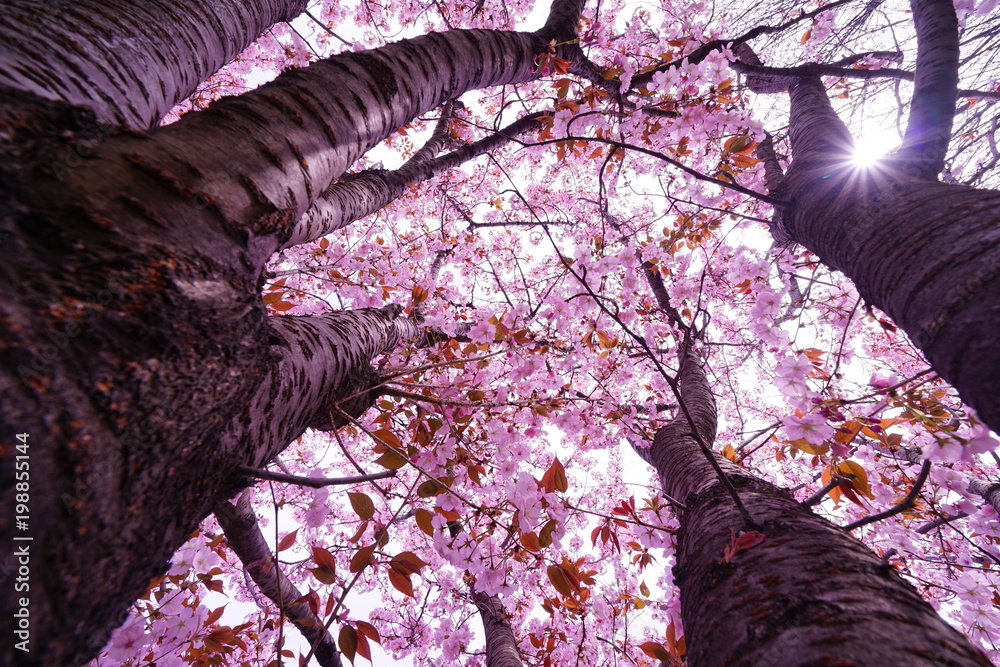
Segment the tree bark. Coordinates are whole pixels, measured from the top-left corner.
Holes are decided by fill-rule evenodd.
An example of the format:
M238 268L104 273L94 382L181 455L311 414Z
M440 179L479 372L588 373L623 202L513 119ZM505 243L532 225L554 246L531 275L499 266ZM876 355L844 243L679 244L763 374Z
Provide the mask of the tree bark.
M471 598L478 610L484 627L486 663L487 667L523 667L523 661L506 611L499 595L492 595L476 590L476 584L466 570L466 579ZM456 520L448 523L449 532L453 539L464 533L464 525Z
M959 77L959 39L958 22L953 0L911 0L913 18L918 37L918 50L915 67L914 90L907 127L901 148L896 154L904 163L904 169L915 176L935 180L943 169L951 135Z
M954 8L949 0L912 0L919 46L914 95L906 136L901 150L870 169L859 169L853 161L853 138L832 108L818 75L797 77L758 75L748 82L761 93L788 87L791 101L790 135L793 161L774 196L785 201L774 217L778 231L817 254L825 264L851 277L865 301L884 310L924 353L935 370L953 386L991 428L1000 431L1000 349L993 343L1000 318L1000 192L938 182L953 118L957 78L958 42ZM752 64L760 63L746 47L740 57Z
M791 132L793 161L777 194L788 203L780 212L781 226L793 240L816 253L825 264L850 276L866 301L884 310L924 353L937 372L958 389L960 394L994 430L1000 429L1000 350L993 342L1000 325L1000 192L970 188L912 176L893 160L870 170L858 170L849 159L850 135L833 112L819 78L803 78L791 86Z
M309 642L317 647L315 654L320 667L341 667L342 663L335 639L324 628L324 622L313 613L307 603L295 603L303 596L297 588L280 569L260 530L256 517L246 495L242 495L235 506L225 501L216 507L215 515L226 536L227 542L243 563L244 567L258 587L295 626Z
M482 592L472 591L472 599L478 610L484 627L486 650L486 667L523 667L520 652L501 599L496 595L490 596Z
M680 519L674 576L681 593L681 607L690 667L742 666L783 667L794 665L990 665L989 661L930 607L894 570L853 537L800 505L786 492L752 476L722 457L718 458L757 525L745 526L728 493L704 456L685 418L680 417L660 429L648 454ZM681 395L703 439L715 434L715 404L702 366L693 353L684 354L679 379ZM763 534L763 541L725 557L735 535L754 530Z
M296 224L288 240L283 243L283 247L290 247L328 234L385 207L404 193L413 184L427 180L478 156L499 149L522 134L541 127L540 114L530 114L486 138L468 144L438 157L430 149L440 144L430 142L398 169L392 171L370 170L350 175L326 189L307 212Z
M169 2L132 0L122 7L100 0L63 0L41 3L36 0L6 0L0 20L0 85L32 92L46 98L91 107L100 123L141 128L153 127L175 105L192 94L200 83L248 47L258 36L274 23L290 20L305 10L306 0L188 0Z
M347 413L370 400L368 360L412 330L391 308L309 318L268 318L260 301L261 269L319 194L363 152L416 116L471 88L536 79L534 59L554 39L573 34L582 1L563 0L540 33L452 31L339 57L286 73L266 87L185 116L179 123L145 132L101 127L89 111L28 89L4 88L0 99L0 286L0 405L3 415L0 505L15 508L14 433L27 433L30 445L30 522L15 524L10 514L0 517L0 542L30 536L30 592L5 587L0 605L8 638L13 632L22 594L30 611L30 653L19 652L8 642L0 650L0 663L74 665L94 657L128 609L204 516L244 485L239 466L261 467L307 427L330 428L330 404L353 397ZM28 24L22 34L42 41L41 24ZM138 66L131 57L116 63L125 70ZM110 7L107 15L123 14L126 8Z

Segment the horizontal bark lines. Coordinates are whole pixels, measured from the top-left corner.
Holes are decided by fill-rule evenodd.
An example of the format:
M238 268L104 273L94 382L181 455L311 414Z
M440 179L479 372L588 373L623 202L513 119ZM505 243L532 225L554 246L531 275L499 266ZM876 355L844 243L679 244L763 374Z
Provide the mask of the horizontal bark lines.
M430 149L426 146L399 169L391 171L373 170L351 175L327 188L303 217L298 220L288 240L282 246L289 247L314 240L374 213L388 205L405 193L408 187L431 178L478 156L500 148L518 136L541 126L540 114L533 114L515 122L497 133L437 157L428 156Z
M389 351L405 338L415 337L420 332L412 322L398 317L399 306L336 312L316 316L271 318L272 350L280 357L275 375L262 379L247 403L247 412L235 421L227 438L252 448L247 466L263 467L307 428L330 427L329 416L339 400L350 401L359 391L367 394L374 372L369 365L371 358L380 353Z
M888 313L926 355L935 370L958 389L963 399L975 408L994 430L1000 427L1000 350L993 342L1000 325L1000 192L947 184L907 175L905 165L891 159L866 171L833 154L831 147L842 145L845 128L833 114L819 79L806 79L792 89L792 116L793 160L779 191L788 204L781 212L781 224L793 240L817 254L827 265L851 277L864 299Z
M947 624L895 571L855 539L797 504L788 494L764 482L741 483L741 496L765 536L763 542L737 553L728 564L723 561L724 548L732 542L732 531L744 530L727 493L718 485L686 500L678 542L676 578L681 590L681 605L690 667L721 666L784 667L790 665L856 665L895 664L935 666L991 664L956 630ZM695 456L679 447L675 456Z
M99 122L143 128L155 125L173 106L193 93L199 84L251 44L269 25L293 18L305 9L305 0L184 0L180 2L159 2L134 0L122 6L96 0L81 0L41 3L23 0L8 0L0 17L0 84L29 91L45 97L93 108Z
M681 593L681 607L690 667L744 666L749 667L785 667L789 665L986 665L990 664L965 638L936 615L932 608L885 563L853 537L802 507L788 493L755 478L719 456L756 526L747 526L695 439L685 433L677 419L658 431L649 456L680 519L674 576ZM714 421L714 403L702 367L691 354L685 354L680 376L682 400L698 425ZM762 533L764 541L726 556L735 536L752 529Z

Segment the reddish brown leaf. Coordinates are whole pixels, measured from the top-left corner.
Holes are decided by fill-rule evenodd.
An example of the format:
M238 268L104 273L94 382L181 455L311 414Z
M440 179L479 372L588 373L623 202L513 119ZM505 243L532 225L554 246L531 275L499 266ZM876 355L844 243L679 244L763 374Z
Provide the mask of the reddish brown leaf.
M379 633L376 628L369 623L362 621L356 621L355 624L356 624L358 633L377 643L381 644L381 638Z
M373 544L360 549L352 558L349 564L349 569L351 573L357 573L362 571L372 560L373 553L377 545Z
M415 519L418 526L423 532L429 536L433 537L435 533L432 521L433 515L427 510L420 508L415 511Z
M321 567L332 572L336 570L336 562L331 552L322 547L313 546L311 551L313 561Z
M357 653L358 643L358 635L353 627L346 625L341 628L338 639L338 644L343 654L353 663Z
M291 547L295 542L297 536L298 528L296 530L288 534L282 538L279 542L277 551L280 552L285 550Z
M671 656L668 650L662 645L656 642L649 641L639 645L639 649L643 651L647 656L664 661L671 661Z
M428 564L410 551L404 551L392 558L389 565L401 573L407 575L417 573Z
M394 569L390 568L388 571L388 576L390 584L399 591L411 597L415 597L413 587L411 582L409 576L400 573Z
M374 504L370 497L366 494L361 492L348 492L347 494L351 504L355 512L361 519L366 520L370 519L374 516L375 510Z

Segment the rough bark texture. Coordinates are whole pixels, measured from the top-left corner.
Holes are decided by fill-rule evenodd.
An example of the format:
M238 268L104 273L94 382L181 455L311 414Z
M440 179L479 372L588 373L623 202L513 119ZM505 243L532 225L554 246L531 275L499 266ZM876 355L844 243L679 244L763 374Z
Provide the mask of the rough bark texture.
M480 592L472 592L472 599L478 610L484 627L486 650L486 661L487 667L523 667L519 649L502 602L498 595L490 596Z
M721 460L765 540L735 554L728 563L723 556L733 534L748 530L695 440L685 419L679 418L658 431L648 456L658 471L664 491L673 500L681 522L674 575L681 592L682 613L690 667L788 667L796 665L888 665L927 666L990 665L986 658L935 613L929 605L885 563L853 537L799 505L788 493L753 477L726 460ZM715 434L715 405L703 370L693 353L683 359L679 380L683 398L703 438Z
M791 87L792 116L791 131L793 161L778 194L789 203L781 212L781 225L792 239L816 253L827 265L851 277L864 299L885 311L907 333L942 377L949 381L992 428L1000 430L1000 350L993 342L1000 323L1000 192L970 188L907 175L894 160L870 170L858 170L849 160L850 135L832 110L819 79L806 77Z
M786 236L817 254L825 264L851 277L865 301L882 309L907 333L940 375L950 382L993 430L1000 429L1000 352L993 340L1000 325L1000 192L941 183L935 179L942 166L950 134L957 81L958 41L954 8L949 0L912 0L919 47L913 101L903 149L872 169L859 169L853 161L853 138L832 109L819 76L753 76L748 80L757 92L768 93L789 88L791 100L790 135L793 161L774 195L787 203L776 212L774 232L780 243ZM761 63L747 46L739 49L740 58L753 65Z
M480 155L499 149L520 135L541 127L540 114L531 114L513 123L499 132L440 156L434 156L443 143L434 138L400 168L392 171L371 170L349 175L325 190L305 215L298 220L289 239L283 243L283 247L290 247L330 233L383 208L403 194L410 185L427 180Z
M41 3L36 0L5 0L0 18L0 85L29 91L50 99L91 107L100 123L143 128L154 126L171 108L194 92L197 85L245 49L272 24L294 18L306 8L306 0L187 0L179 1L133 0L121 5L103 0L62 0Z
M11 297L0 304L0 402L4 416L2 501L14 508L13 433L28 433L31 457L30 518L26 529L13 524L11 515L0 518L0 536L9 545L13 533L32 537L30 590L31 654L17 654L20 664L77 664L95 655L135 599L204 516L238 489L243 479L233 472L238 465L261 466L308 426L325 427L330 402L356 392L337 393L366 373L368 359L412 330L392 309L268 321L259 299L260 285L241 245L219 229L183 225L184 216L162 211L163 226L125 217L114 222L78 216L71 202L43 195L46 168L66 150L56 137L88 125L75 108L9 98L0 125L20 130L2 147L8 159L2 162L0 280ZM1 601L8 637L18 596L8 586ZM13 643L4 644L2 662L14 660Z
M367 360L411 330L391 309L269 321L260 300L260 269L323 189L363 152L416 116L471 88L525 81L537 76L533 61L553 37L573 30L582 2L570 0L555 8L569 26L550 24L540 34L463 31L435 34L363 53L352 53L287 73L260 90L185 116L180 123L146 132L108 128L83 107L71 106L30 82L0 91L0 282L0 403L3 415L0 505L15 508L13 434L30 434L30 521L23 527L0 515L0 541L12 545L12 535L30 536L30 653L16 653L12 642L0 647L0 663L74 665L94 656L138 596L205 515L244 485L239 466L261 467L307 427L329 428L329 405L350 397L364 404L371 397L355 394L371 385ZM115 43L94 39L110 53L86 56L138 81L145 61L137 56L115 59ZM5 636L11 637L18 596L7 586L0 601ZM52 36L28 19L20 34L40 43ZM107 100L96 91L113 84L102 82L70 101ZM99 5L125 25L125 6Z
M288 618L316 650L315 655L320 667L341 667L342 663L335 639L324 628L324 621L313 614L307 603L294 603L303 595L278 566L261 532L255 515L246 495L242 495L235 506L225 501L216 507L215 514L226 536L227 542L243 563L245 568L262 593L270 599Z

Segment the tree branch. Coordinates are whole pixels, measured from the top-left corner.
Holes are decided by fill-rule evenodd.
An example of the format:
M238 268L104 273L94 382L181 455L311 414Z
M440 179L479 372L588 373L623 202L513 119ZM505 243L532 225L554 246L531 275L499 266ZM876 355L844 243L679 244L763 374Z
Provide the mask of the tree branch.
M910 0L917 35L918 49L915 71L914 90L907 127L902 146L896 155L904 161L906 170L916 176L935 180L943 168L950 139L958 87L959 41L957 16L952 0Z
M910 491L904 499L891 508L858 520L844 527L844 530L851 531L855 529L890 517L912 508L915 504L915 500L928 476L931 464L929 460L923 462L923 465Z
M296 601L303 597L297 588L278 567L259 527L247 494L243 494L235 506L227 502L219 503L214 512L230 546L243 563L245 570L261 590L296 627L309 642L318 647L315 654L322 667L342 667L335 640L324 628L323 621L312 612L308 604Z
M246 466L238 466L236 470L242 474L262 480L266 480L292 484L313 488L321 488L327 486L357 484L396 476L396 470L390 470L358 476L334 478L312 478L278 473Z
M800 504L805 507L812 507L820 503L832 489L846 481L853 480L855 476L851 473L846 475L835 475L831 481L826 484L809 497L803 500Z

